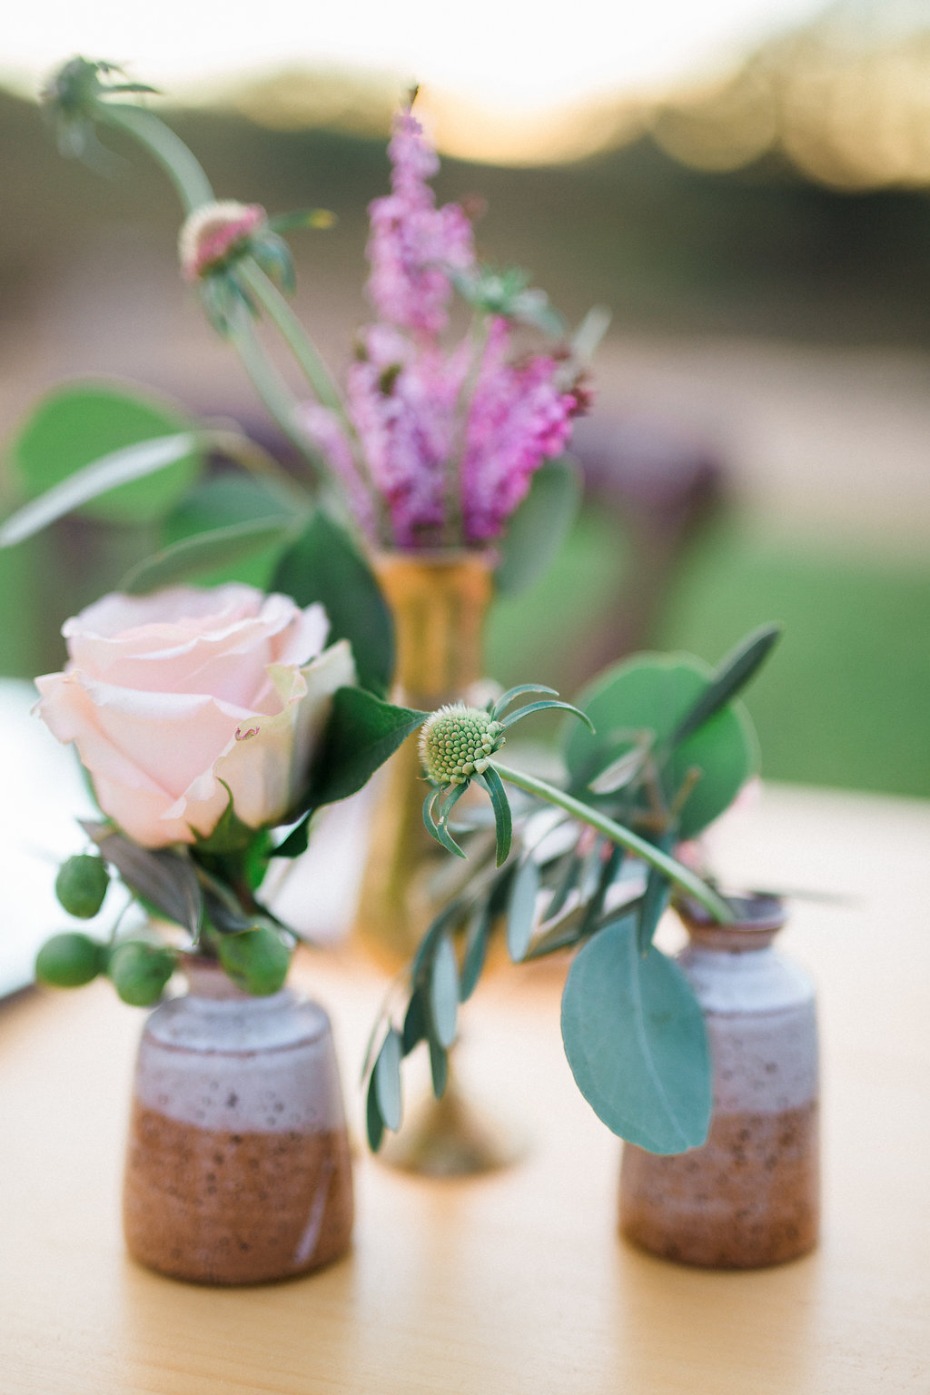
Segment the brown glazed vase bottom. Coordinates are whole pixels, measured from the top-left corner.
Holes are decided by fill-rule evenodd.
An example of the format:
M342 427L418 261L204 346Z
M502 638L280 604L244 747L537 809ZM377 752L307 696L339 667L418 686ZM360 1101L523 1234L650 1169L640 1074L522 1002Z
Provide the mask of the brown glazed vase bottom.
M222 1132L200 1129L134 1103L124 1186L124 1229L130 1253L143 1264L160 1272L194 1282L229 1285L265 1282L304 1273L336 1258L349 1247L353 1218L353 1197L348 1143L344 1129L318 1132Z
M628 1144L623 1148L620 1229L626 1237L655 1254L680 1263L715 1268L753 1268L777 1264L805 1254L818 1243L819 1182L817 1160L818 1112L816 1102L806 1106L777 1113L736 1113L715 1115L707 1142L702 1147L677 1156L659 1157Z

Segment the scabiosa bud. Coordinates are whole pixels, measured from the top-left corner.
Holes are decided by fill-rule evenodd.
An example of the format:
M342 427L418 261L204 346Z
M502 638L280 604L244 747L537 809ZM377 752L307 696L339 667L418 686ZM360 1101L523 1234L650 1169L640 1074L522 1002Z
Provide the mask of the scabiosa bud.
M258 204L247 205L234 201L218 201L206 204L197 209L187 218L180 231L178 247L182 273L186 281L195 282L227 259L231 252L240 249L245 242L267 224L266 210Z
M420 759L428 778L437 785L453 785L460 784L487 769L492 755L503 743L502 726L484 710L457 703L437 709L422 727L419 742Z

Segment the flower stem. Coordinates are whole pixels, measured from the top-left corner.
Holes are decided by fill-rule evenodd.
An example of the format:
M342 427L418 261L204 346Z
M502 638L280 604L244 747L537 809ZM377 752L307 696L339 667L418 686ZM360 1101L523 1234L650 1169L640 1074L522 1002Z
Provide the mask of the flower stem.
M624 847L661 872L675 885L687 892L702 904L719 923L732 923L733 915L726 903L694 873L650 843L572 796L547 783L525 773L503 765L495 760L492 765L502 779L562 809L595 829L616 844Z
M98 101L93 109L98 120L134 138L163 169L172 182L187 213L191 213L201 206L213 201L214 194L207 175L186 144L155 114L145 109L124 104Z

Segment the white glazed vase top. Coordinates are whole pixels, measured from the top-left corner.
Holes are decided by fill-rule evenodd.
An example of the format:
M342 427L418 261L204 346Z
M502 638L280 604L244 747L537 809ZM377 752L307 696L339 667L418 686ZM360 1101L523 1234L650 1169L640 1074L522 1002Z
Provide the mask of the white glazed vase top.
M217 968L193 971L190 992L159 1005L146 1022L138 1053L124 1184L124 1228L129 1252L149 1267L180 1278L214 1284L246 1284L282 1278L316 1268L343 1253L350 1243L353 1214L351 1167L340 1084L328 1017L320 1006L298 998L290 989L259 999L239 992Z
M715 929L688 924L691 941L678 959L701 1004L708 1032L713 1070L713 1113L708 1139L702 1147L674 1157L656 1157L630 1145L624 1145L620 1194L620 1226L624 1234L651 1251L680 1262L719 1268L752 1268L778 1263L808 1252L816 1244L819 1225L819 1115L818 1048L815 993L809 975L770 946L776 927Z

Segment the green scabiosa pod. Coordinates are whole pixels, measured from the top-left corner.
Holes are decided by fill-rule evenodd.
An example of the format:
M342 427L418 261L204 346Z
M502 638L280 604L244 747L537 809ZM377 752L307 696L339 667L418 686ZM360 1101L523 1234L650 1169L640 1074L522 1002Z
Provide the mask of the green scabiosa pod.
M140 940L127 940L117 945L110 955L108 973L121 999L132 1006L150 1006L159 1000L176 967L175 955L170 949Z
M438 709L425 723L420 736L420 757L427 777L438 786L457 785L486 770L491 756L503 742L502 725L485 710L456 703Z
M106 967L107 951L105 945L80 932L71 931L58 934L46 941L38 952L35 967L36 981L50 986L64 988L82 986L97 977Z
M63 908L71 915L81 919L90 919L98 913L104 900L110 880L106 865L100 857L89 854L71 856L61 867L57 876L55 886L56 895Z
M238 987L255 996L267 996L282 989L289 968L291 955L279 934L268 926L259 926L237 934L224 935L219 941L218 952L220 963L227 974Z

